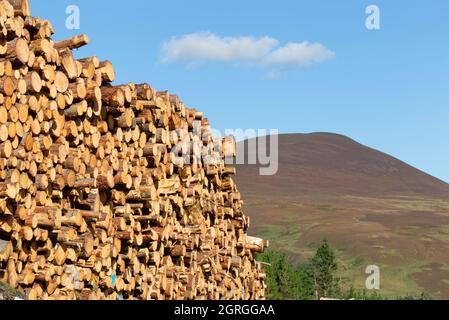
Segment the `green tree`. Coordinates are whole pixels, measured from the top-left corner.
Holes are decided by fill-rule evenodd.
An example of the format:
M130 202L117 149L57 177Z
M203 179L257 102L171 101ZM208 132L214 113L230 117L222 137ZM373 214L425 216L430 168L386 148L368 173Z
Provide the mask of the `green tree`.
M308 300L312 299L313 295L313 283L312 279L307 271L305 267L300 265L294 269L291 278L291 299L298 300Z
M286 255L282 253L268 250L259 256L259 260L266 262L266 263L270 265L266 267L265 270L267 274L267 294L270 299L279 300L286 299L290 299L290 288L291 280L290 280L292 271Z
M336 259L333 251L330 247L326 238L318 249L314 257L310 261L307 268L313 284L313 294L315 299L318 299L322 297L337 297L341 294L339 279L335 275L338 269Z
M266 282L267 286L267 296L269 299L280 300L285 300L289 299L298 300L309 300L313 298L313 284L310 276L305 267L301 265L297 266L291 264L286 255L282 253L270 250L268 250L261 255L259 255L258 259L268 264L265 268L264 268L267 274L267 278Z
M361 290L357 289L352 286L348 289L342 289L343 285L337 275L338 267L334 253L325 239L322 244L317 250L315 254L307 263L295 266L288 259L287 255L272 250L268 250L258 256L258 260L262 261L269 264L263 268L267 274L266 285L267 283L267 298L275 300L303 300L318 299L322 297L335 298L346 300L352 299L357 300L385 300L390 298L386 296L383 296L376 291L372 292L365 289ZM411 296L397 297L396 300L428 300L433 298L425 292L417 296Z
M316 299L323 297L337 297L340 293L339 282L335 275L337 268L334 254L325 239L322 246L317 251L314 257L305 264L296 266L292 265L284 253L268 250L257 258L269 265L264 268L267 274L267 298L276 300L283 299L305 300Z

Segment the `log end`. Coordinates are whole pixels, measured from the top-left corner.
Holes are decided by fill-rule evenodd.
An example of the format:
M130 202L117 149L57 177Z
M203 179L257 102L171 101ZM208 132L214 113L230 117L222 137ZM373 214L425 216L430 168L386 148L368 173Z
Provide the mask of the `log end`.
M20 61L24 64L27 64L29 59L30 53L29 49L28 44L24 39L21 38L17 40L16 45L16 55L19 61Z

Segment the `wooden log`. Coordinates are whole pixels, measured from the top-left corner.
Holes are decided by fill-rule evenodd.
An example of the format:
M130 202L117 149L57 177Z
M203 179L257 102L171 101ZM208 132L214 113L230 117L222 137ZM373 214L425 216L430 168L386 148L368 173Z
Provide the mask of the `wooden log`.
M120 88L116 87L107 87L103 86L102 88L101 86L101 94L103 102L111 106L112 107L120 107L124 106L125 102L125 99L123 91Z
M67 77L63 72L57 71L55 75L54 83L57 91L61 93L62 93L68 90L69 82L68 78Z
M28 0L7 0L12 6L14 9L14 15L17 16L26 17L31 15L30 8Z
M75 118L83 115L87 110L88 106L87 101L84 100L80 102L72 105L71 107L65 110L64 111L64 115L69 118Z
M4 158L8 158L11 156L12 152L12 145L10 141L8 140L3 143L0 144L0 156Z
M26 294L31 299L72 299L76 296L97 299L116 299L119 294L125 299L264 299L265 275L255 260L255 254L267 248L268 242L246 235L251 221L243 212L241 196L234 181L235 168L227 167L224 160L235 155L235 141L231 136L219 141L214 138L209 122L202 112L186 108L178 97L166 91L157 92L147 84L110 85L116 76L110 61L101 62L95 57L74 60L71 50L88 43L87 36L82 35L55 43L49 39L54 30L48 22L28 16L22 1L14 1L14 6L4 1L0 3L0 56L0 277ZM180 141L185 141L182 151L187 154L180 162L171 152ZM223 150L214 150L209 158L215 161L211 164L202 155L207 154L220 144Z
M8 77L3 77L1 78L0 79L0 92L8 96L12 96L15 90L15 84L12 78Z
M29 90L34 93L38 93L41 91L42 87L42 81L38 73L33 71L33 72L27 74L24 79L26 81L26 85Z
M74 99L76 99L80 100L85 99L87 95L87 91L84 80L80 79L75 83L71 83L69 84L69 88L72 92Z
M15 199L18 192L19 192L19 188L18 185L4 182L0 182L0 197L6 197L11 199Z
M66 74L67 74L68 78L72 80L77 78L81 72L78 70L78 66L76 62L73 57L71 50L70 50L66 48L61 50L60 49L59 56L60 54L61 63L63 67Z
M78 35L68 39L57 42L54 46L56 50L69 49L77 49L88 44L89 43L89 39L87 35L83 34L82 35Z
M112 63L108 61L105 61L100 63L99 68L100 71L103 79L108 82L113 82L115 79L115 72Z
M14 61L16 60L22 63L22 64L26 64L28 62L30 51L28 44L25 39L19 38L17 38L12 41L7 43L7 49L2 58Z

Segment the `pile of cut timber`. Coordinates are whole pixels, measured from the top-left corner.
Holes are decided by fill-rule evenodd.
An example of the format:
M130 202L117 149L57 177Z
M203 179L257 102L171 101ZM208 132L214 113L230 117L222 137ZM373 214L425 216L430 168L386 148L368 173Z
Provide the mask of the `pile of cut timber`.
M240 195L233 181L234 168L225 166L224 157L235 156L235 141L228 137L216 143L208 122L201 112L186 108L177 97L166 92L157 92L147 84L112 85L115 76L112 64L94 57L75 59L71 51L88 43L88 37L83 35L59 42L52 41L53 28L48 21L31 17L27 0L2 0L0 4L0 279L21 292L29 299L264 299L265 273L256 267L255 254L264 250L265 242L248 236L249 218L242 213ZM181 140L184 153L184 157L177 157L174 150ZM209 158L194 156L208 154Z

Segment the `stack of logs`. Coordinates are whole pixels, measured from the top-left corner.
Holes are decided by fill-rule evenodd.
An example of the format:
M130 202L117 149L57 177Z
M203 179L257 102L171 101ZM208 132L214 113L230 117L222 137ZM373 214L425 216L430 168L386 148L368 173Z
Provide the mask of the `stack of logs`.
M49 21L31 17L27 0L2 0L0 4L0 280L24 293L28 299L264 299L265 273L256 266L255 254L264 250L265 243L260 239L247 236L249 218L242 213L240 195L232 179L235 169L225 165L224 158L235 156L235 141L228 137L217 143L203 114L193 109L187 109L177 97L166 92L157 92L147 84L112 85L115 76L112 64L94 57L75 59L71 51L88 43L88 37L83 35L59 42L51 41L53 29ZM175 147L181 143L184 157L176 156Z

